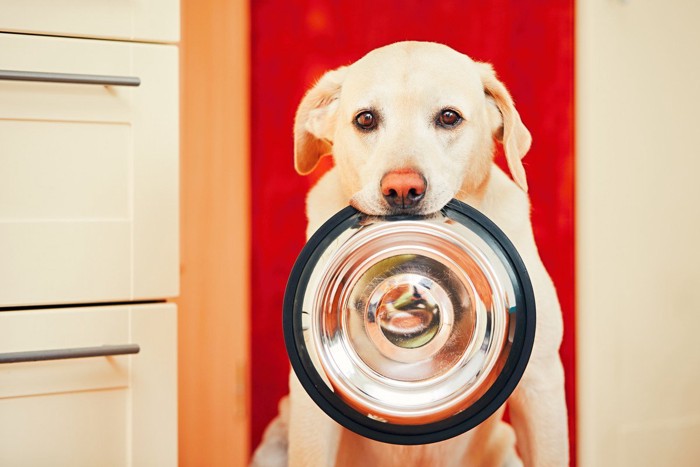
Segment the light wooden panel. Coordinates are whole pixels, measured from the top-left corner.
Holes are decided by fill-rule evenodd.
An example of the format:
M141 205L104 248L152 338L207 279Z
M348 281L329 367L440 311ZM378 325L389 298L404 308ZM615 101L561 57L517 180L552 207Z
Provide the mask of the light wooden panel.
M590 0L577 3L577 129L578 347L579 443L581 467L700 466L700 400L697 395L700 384L700 349L696 343L700 321L696 297L699 285L700 192L697 129L700 124L700 57L694 44L699 44L700 3L684 0L662 2Z
M179 323L179 424L180 428L179 443L180 464L184 466L239 466L247 463L249 449L248 420L249 289L248 96L248 2L241 0L182 0L181 77L182 81L181 244L182 269Z

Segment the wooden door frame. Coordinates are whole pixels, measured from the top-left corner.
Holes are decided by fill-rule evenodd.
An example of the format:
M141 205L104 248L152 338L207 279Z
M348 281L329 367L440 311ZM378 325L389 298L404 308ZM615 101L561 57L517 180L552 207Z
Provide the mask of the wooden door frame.
M249 262L250 258L249 219L249 4L243 0L182 0L181 83L181 294L177 301L179 308L179 457L182 466L246 466L249 456Z

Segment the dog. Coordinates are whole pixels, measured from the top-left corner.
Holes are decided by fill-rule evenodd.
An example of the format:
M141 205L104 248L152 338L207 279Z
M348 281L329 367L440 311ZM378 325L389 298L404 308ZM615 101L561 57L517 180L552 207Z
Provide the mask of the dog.
M532 231L526 174L521 161L531 146L531 136L517 112L509 92L489 64L478 62L444 45L424 42L401 42L376 49L351 65L327 72L304 96L297 110L294 128L296 170L301 174L311 174L322 156L331 153L335 164L310 191L307 198L308 238L332 215L349 204L368 215L429 214L440 210L451 198L457 198L480 210L498 225L512 241L525 262L534 287L538 316L535 341L529 364L518 386L508 400L510 423L502 421L505 406L471 431L439 443L415 446L388 445L364 438L338 425L315 405L292 372L290 376L290 395L281 402L279 416L270 424L251 464L257 466L460 466L565 466L569 464L568 439L563 367L558 354L564 327L555 288L540 259ZM494 163L495 142L502 144L511 178Z

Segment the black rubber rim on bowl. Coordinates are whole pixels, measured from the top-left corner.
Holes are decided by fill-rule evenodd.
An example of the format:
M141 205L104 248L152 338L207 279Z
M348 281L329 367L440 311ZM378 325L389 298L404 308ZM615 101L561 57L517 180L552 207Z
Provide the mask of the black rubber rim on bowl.
M349 206L335 214L312 236L302 250L293 267L285 292L283 310L283 324L286 349L293 369L303 387L312 399L327 415L346 428L368 438L387 443L406 445L427 444L448 439L470 430L485 420L502 406L520 381L529 359L534 341L536 316L534 294L529 276L522 260L516 249L500 228L484 215L471 206L453 199L441 210L446 216L464 225L482 238L498 255L507 271L514 288L516 307L515 330L511 351L501 372L494 383L478 401L461 412L447 419L420 425L400 425L374 420L346 405L324 382L314 367L306 350L301 323L303 299L311 274L321 255L342 232L359 224L363 216L360 212Z

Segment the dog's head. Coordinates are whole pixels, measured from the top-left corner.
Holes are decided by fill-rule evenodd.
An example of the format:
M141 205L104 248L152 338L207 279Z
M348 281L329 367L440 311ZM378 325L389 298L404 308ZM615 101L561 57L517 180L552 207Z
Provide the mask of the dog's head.
M332 153L350 203L367 214L382 215L401 213L426 214L440 210L453 196L478 190L487 179L493 157L494 138L502 143L510 171L515 181L524 191L528 188L521 160L530 147L531 137L516 111L510 95L489 64L476 62L444 45L419 42L402 42L374 50L354 64L327 72L304 97L297 111L295 125L295 167L300 174L307 174L313 170L322 155Z

